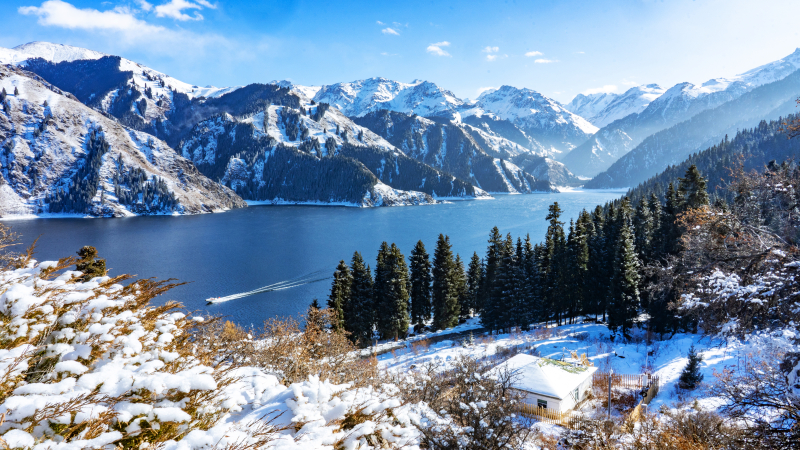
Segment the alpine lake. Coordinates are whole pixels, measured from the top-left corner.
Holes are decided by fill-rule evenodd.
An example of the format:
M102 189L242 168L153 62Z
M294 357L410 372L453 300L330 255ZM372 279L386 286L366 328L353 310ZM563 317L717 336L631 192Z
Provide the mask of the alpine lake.
M208 304L207 299L246 292L320 271L321 275L303 278L315 280L331 276L340 260L349 262L355 250L361 252L366 262L373 266L381 242L396 243L407 258L417 240L422 240L431 256L440 233L450 236L453 252L460 254L466 266L474 251L483 258L491 228L497 226L502 234L511 233L514 238L530 234L533 243L542 242L548 225L545 219L548 208L554 201L560 203L566 228L582 209L593 210L596 206L624 195L624 190L573 190L554 194L498 195L492 200L455 201L436 205L400 207L360 208L332 206L253 206L224 213L189 216L153 216L105 219L89 218L12 220L0 221L21 235L23 244L28 246L38 237L35 257L39 262L74 255L84 245L96 246L100 257L106 259L110 275L131 274L138 278L174 279L186 283L156 298L154 302L179 301L190 311L221 316L244 326L260 326L266 318L292 316L303 313L315 297L324 306L330 289L330 278L293 287L250 295L222 303Z

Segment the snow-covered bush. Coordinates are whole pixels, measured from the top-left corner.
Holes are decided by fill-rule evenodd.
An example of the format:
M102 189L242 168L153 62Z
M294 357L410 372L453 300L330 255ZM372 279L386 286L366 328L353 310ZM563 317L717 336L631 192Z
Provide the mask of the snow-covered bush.
M5 417L0 433L20 444L46 439L73 444L73 448L101 446L112 442L128 447L136 447L142 442L158 443L180 438L193 429L208 429L229 410L223 403L222 389L236 380L226 370L215 366L215 356L194 343L192 331L197 321L176 310L179 305L171 303L158 307L148 307L149 300L171 288L170 283L142 280L123 286L124 277L98 277L86 282L77 281L82 272L64 270L75 260L63 260L59 262L28 263L25 267L0 273L0 411Z
M394 385L337 383L315 376L316 366L307 365L308 377L293 383L234 358L242 348L252 346L254 340L235 335L237 330L208 319L186 316L175 303L150 307L149 300L174 286L168 283L142 279L123 286L126 277L99 277L80 282L81 272L66 270L76 263L76 259L37 263L29 258L16 259L22 266L0 272L0 447L50 449L125 448L204 449L321 449L418 448L419 432L412 422L419 407L403 404ZM326 339L308 328L293 341L300 350L284 355L326 360L327 350L319 348ZM320 355L304 354L317 348Z
M515 413L520 400L520 393L511 388L514 378L511 372L494 373L489 371L490 366L466 355L462 355L451 362L450 370L442 370L441 365L434 363L425 364L415 372L399 376L396 382L404 399L410 404L417 405L418 415L412 422L419 428L422 446L433 449L462 449L467 450L513 448L522 448L531 436L531 429Z

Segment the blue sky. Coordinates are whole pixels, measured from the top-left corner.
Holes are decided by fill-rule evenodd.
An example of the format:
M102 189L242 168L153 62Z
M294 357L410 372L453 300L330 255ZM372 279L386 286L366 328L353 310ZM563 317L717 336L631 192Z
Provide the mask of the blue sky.
M4 0L0 6L0 46L9 47L36 40L58 42L121 55L193 84L223 86L287 79L299 84L323 84L380 76L403 81L426 79L453 91L457 96L475 98L481 89L506 84L534 89L565 103L579 92L622 91L635 84L657 83L666 88L683 81L698 83L714 77L733 75L786 56L800 46L796 17L800 17L800 2L794 0L538 1L335 1L131 0L124 1L34 0Z

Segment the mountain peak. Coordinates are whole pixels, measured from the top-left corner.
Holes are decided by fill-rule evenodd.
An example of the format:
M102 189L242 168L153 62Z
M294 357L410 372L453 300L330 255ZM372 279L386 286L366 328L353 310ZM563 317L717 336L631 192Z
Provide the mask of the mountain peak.
M84 48L67 45L41 41L34 41L13 48L15 51L36 57L42 58L56 63L66 61L70 61L92 59L99 59L109 55Z

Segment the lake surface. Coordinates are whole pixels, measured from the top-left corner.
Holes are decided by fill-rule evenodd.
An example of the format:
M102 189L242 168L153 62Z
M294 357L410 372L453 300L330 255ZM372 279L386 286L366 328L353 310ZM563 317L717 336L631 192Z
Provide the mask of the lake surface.
M490 229L496 225L504 235L510 232L515 237L529 233L534 243L542 241L547 228L546 218L548 205L557 200L564 212L563 222L576 218L581 209L589 209L625 194L622 190L597 191L593 190L552 194L502 195L493 200L461 201L440 205L360 209L356 208L316 206L254 206L221 214L169 217L140 217L116 219L42 219L3 221L20 234L26 246L39 236L36 258L41 261L72 255L83 245L93 245L107 262L111 275L134 274L141 278L175 279L190 282L159 297L156 301L178 300L189 309L225 316L243 325L260 325L267 317L293 315L304 312L315 296L324 305L330 288L330 280L279 291L268 292L213 305L206 305L206 298L240 293L323 269L331 275L340 259L349 261L354 251L359 251L372 266L382 241L395 242L406 256L420 238L431 256L439 233L449 234L454 252L460 253L466 264L474 251L484 257Z

